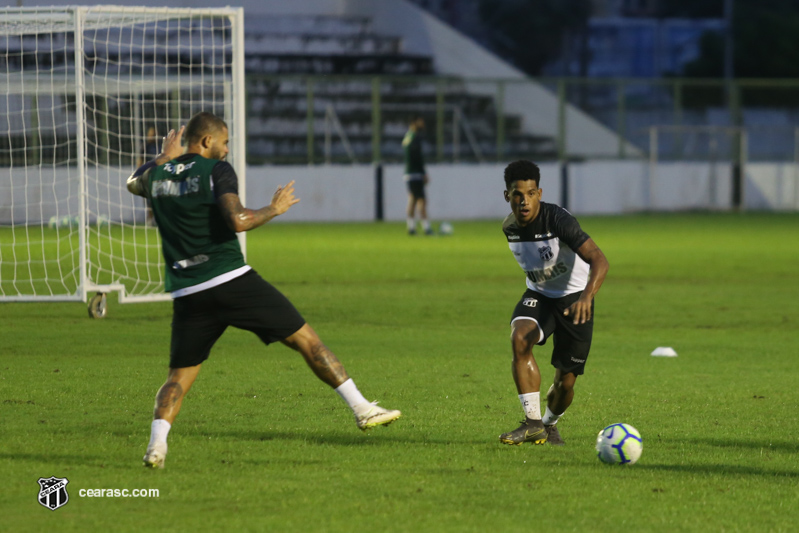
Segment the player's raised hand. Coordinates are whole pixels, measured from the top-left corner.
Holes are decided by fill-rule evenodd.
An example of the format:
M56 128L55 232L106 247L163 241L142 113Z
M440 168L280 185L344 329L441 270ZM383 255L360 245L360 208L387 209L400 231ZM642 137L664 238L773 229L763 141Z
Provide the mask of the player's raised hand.
M569 316L573 318L572 322L576 325L585 323L591 319L591 298L580 298L574 303L562 312L564 316Z
M274 211L275 215L280 215L286 212L292 206L299 202L301 199L294 197L294 180L293 180L284 186L278 186L274 194L270 205Z
M158 157L159 161L162 157L168 161L176 158L183 154L184 150L182 144L182 138L185 130L185 126L181 126L177 132L173 129L169 131L167 135L163 139L163 144L161 153Z

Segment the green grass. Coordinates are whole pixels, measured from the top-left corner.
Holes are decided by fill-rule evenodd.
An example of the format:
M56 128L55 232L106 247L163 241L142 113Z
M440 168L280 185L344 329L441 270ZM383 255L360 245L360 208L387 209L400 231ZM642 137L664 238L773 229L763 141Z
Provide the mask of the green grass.
M522 414L510 374L509 317L524 288L524 278L503 240L498 221L455 223L456 234L447 238L408 238L399 224L289 224L268 226L249 234L249 263L289 296L347 368L366 396L405 413L398 423L362 435L341 399L313 377L298 355L281 346L264 347L253 334L230 329L215 347L171 432L166 470L148 471L139 465L148 439L153 398L167 371L170 304L111 305L106 320L89 320L82 304L0 304L0 528L4 531L153 531L505 531L794 531L799 517L799 395L795 374L799 317L799 216L772 214L682 214L581 219L610 260L610 273L597 300L594 346L571 409L559 424L566 447L502 446L496 436L516 426ZM592 450L597 431L618 420L634 425L644 436L644 455L634 467L601 465ZM68 477L70 503L52 513L37 503L38 477ZM160 498L80 498L80 488L157 488ZM552 378L548 346L536 351L547 384ZM672 359L648 356L656 346L673 346L680 356Z
M76 225L54 228L43 226L21 226L0 228L0 295L12 296L53 294L59 296L75 295L80 284L80 266L79 241L80 231ZM163 292L163 277L160 244L156 228L115 225L98 226L90 225L86 234L88 266L87 276L96 284L123 284L128 295L140 296Z

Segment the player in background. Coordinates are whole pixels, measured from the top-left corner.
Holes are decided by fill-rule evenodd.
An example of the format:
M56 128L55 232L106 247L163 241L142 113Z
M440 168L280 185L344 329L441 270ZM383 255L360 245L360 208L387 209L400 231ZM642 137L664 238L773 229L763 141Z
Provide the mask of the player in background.
M242 207L238 193L238 180L233 167L224 160L228 152L228 130L225 122L210 113L202 112L192 117L186 126L168 133L161 153L153 160L143 165L128 179L127 186L131 193L150 199L161 237L166 269L166 289L174 299L169 371L167 380L157 393L149 445L143 459L145 466L163 468L167 447L167 435L211 348L229 325L254 332L266 344L278 341L299 352L318 378L336 390L352 409L358 427L363 430L390 423L400 417L400 411L384 409L364 398L335 355L328 349L287 298L245 263L236 233L254 229L284 213L300 200L294 196L294 182L278 187L269 205L257 210ZM187 145L185 153L181 145L184 129Z
M145 138L144 147L144 159L141 164L158 156L159 154L157 139L158 135L154 126L150 126L147 130Z
M427 217L427 208L425 188L429 181L425 168L423 154L422 133L425 126L424 119L416 115L412 120L402 142L405 165L404 178L407 184L408 192L408 202L406 211L407 221L407 230L409 235L416 235L416 215L417 211L421 220L422 228L426 235L432 235L433 231Z
M557 205L541 202L540 173L538 166L529 161L521 160L509 164L505 170L505 200L510 203L512 213L503 221L503 231L513 254L526 275L527 289L516 306L511 319L512 371L518 394L526 416L520 427L500 436L500 442L516 445L526 443L564 445L556 424L573 401L575 380L583 374L592 339L594 298L603 283L609 266L604 254L569 212ZM533 354L534 344L543 345L551 335L554 345L550 363L555 367L554 381L547 393L547 408L542 420L540 412L540 371Z

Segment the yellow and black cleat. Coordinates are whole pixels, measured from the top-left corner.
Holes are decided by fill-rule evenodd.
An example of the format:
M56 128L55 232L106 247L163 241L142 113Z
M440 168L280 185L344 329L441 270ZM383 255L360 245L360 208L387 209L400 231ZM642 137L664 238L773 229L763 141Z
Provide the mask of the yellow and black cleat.
M537 445L543 444L547 442L548 434L541 420L524 419L521 423L520 427L510 432L500 435L499 439L503 444L520 445L526 442L530 442Z

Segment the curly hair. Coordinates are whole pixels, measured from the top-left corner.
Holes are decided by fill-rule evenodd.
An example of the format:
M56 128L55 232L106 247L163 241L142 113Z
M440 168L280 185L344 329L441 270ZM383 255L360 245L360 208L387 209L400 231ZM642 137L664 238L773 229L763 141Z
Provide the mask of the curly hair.
M540 183L540 168L534 163L527 160L518 160L509 164L505 169L504 174L504 178L506 185L506 189L509 191L513 183L517 181L534 180L537 188Z

